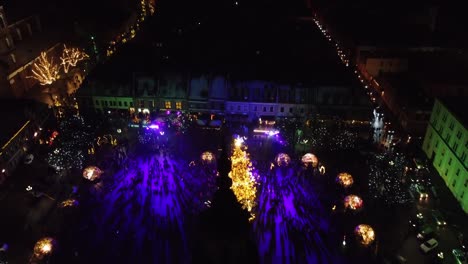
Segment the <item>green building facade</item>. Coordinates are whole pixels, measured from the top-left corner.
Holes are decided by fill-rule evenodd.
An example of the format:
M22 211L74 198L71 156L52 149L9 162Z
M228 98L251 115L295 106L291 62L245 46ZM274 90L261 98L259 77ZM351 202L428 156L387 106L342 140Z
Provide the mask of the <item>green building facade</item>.
M468 136L466 116L462 111L467 108L463 108L463 102L457 102L444 99L436 99L432 112L429 124L427 128L422 148L455 197L460 203L464 211L468 214L468 181L467 162L468 148Z

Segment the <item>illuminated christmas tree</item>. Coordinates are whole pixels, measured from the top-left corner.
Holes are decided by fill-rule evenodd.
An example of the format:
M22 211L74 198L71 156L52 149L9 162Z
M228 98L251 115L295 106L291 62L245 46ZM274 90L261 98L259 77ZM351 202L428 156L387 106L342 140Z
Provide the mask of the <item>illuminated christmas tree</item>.
M233 191L237 199L242 205L243 208L248 210L252 215L253 218L252 210L256 205L256 193L257 191L256 186L257 182L255 177L252 171L252 165L249 158L248 154L245 150L246 148L243 144L243 138L236 138L234 144L234 149L232 154L231 159L232 164L231 169L229 176L232 180L232 184L231 188Z

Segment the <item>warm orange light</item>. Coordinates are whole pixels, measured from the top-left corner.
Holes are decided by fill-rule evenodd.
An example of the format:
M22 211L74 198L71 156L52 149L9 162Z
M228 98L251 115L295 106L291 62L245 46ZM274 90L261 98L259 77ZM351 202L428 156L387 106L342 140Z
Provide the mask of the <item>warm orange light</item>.
M46 52L41 52L41 54L36 60L33 64L32 69L32 76L28 76L27 78L33 78L39 81L39 85L46 85L51 84L56 81L59 77L59 65L54 62L52 57L48 60Z

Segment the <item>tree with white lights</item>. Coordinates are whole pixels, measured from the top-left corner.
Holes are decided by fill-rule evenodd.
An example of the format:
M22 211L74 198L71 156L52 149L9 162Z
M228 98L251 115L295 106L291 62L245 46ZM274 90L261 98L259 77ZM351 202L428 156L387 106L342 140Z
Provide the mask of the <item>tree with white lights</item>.
M54 144L57 144L54 150L49 153L46 159L50 166L54 167L58 171L70 169L82 169L85 158L86 148L93 139L92 135L89 131L89 126L86 125L82 117L74 115L62 120L59 126L59 136Z
M369 169L369 191L371 196L389 205L404 204L410 201L410 198L408 193L401 181L401 177L405 166L405 160L402 154L395 154L385 153L376 155L371 159Z
M40 85L47 85L52 83L59 79L59 75L60 65L54 62L53 57L48 58L46 52L41 52L41 54L36 60L33 64L32 69L32 76L28 76L28 78L33 78L39 81Z
M77 48L67 48L65 44L64 46L61 58L61 64L65 73L68 73L70 67L75 67L79 61L86 59L90 58L89 57L86 53L82 51Z

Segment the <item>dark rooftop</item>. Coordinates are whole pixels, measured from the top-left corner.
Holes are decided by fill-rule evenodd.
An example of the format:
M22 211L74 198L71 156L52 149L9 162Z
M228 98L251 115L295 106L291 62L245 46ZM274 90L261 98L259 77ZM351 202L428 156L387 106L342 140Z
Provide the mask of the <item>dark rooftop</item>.
M0 99L0 116L2 120L2 126L0 130L0 143L2 147L29 119L28 112L27 108L28 109L35 109L37 103L32 101L24 100L10 100Z
M467 107L467 103L468 101L466 97L440 97L442 98L438 98L447 109L463 124L466 129L468 126L468 111L466 111Z
M391 1L387 2L364 0L348 1L334 0L313 1L319 8L318 15L324 18L326 23L341 37L351 41L358 45L377 45L400 46L430 45L452 47L458 46L463 47L467 42L467 38L463 34L466 30L466 16L461 8L457 8L448 2L431 3L427 1Z

